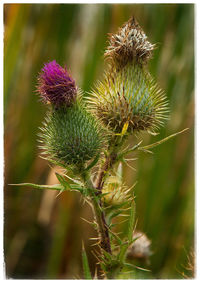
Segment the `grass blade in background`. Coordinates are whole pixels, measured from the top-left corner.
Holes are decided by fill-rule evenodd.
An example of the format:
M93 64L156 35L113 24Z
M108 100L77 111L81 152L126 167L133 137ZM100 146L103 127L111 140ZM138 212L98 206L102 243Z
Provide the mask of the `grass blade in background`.
M84 279L89 280L87 279L92 279L92 277L90 271L88 260L84 245L84 243L82 243L82 259L83 269L84 275Z

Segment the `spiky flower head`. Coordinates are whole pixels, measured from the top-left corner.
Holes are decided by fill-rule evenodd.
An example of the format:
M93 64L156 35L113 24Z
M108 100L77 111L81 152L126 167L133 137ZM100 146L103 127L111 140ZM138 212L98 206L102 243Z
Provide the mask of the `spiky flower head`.
M84 107L79 101L72 106L68 107L52 108L48 114L42 130L41 136L43 145L44 152L50 160L61 163L64 165L79 165L83 164L89 160L94 158L101 152L104 141L102 129L99 124L96 120Z
M142 130L152 133L160 127L168 116L167 114L168 110L165 96L151 77L146 68L146 63L151 56L154 46L147 39L147 37L134 18L133 17L119 29L118 33L110 36L110 44L104 55L112 60L108 70L105 74L103 82L99 82L92 94L92 97L89 99L91 107L96 114L103 122L107 126L115 133L123 133L125 128L127 133L135 133Z
M103 198L104 202L108 205L116 205L121 204L129 199L130 195L129 194L130 192L128 188L124 185L120 183L113 179L113 177L109 177L107 181L103 188L102 193L105 194Z
M133 198L132 187L130 188L123 184L122 179L122 165L120 162L119 165L115 174L111 175L106 179L102 192L104 195L103 200L106 205L118 205L123 203Z
M168 111L166 99L164 93L159 88L148 72L142 66L137 64L135 65L129 63L126 66L119 70L113 69L106 73L103 82L99 82L89 99L91 107L96 114L103 122L107 126L116 133L121 133L125 123L127 127L127 133L133 133L144 130L152 133L159 128L159 126L163 124L164 120L168 117L167 113Z
M147 38L144 32L139 25L134 17L133 17L121 27L116 34L111 34L109 40L109 46L105 52L105 56L112 60L116 64L122 66L126 65L128 62L137 61L135 62L146 63L150 59L152 55L152 51L155 47L155 45L150 43Z
M57 107L61 106L62 105L70 106L75 100L77 95L77 88L75 84L75 82L68 72L65 66L63 69L55 60L53 61L45 64L39 75L38 80L37 92L39 93L44 103L50 102L52 104Z

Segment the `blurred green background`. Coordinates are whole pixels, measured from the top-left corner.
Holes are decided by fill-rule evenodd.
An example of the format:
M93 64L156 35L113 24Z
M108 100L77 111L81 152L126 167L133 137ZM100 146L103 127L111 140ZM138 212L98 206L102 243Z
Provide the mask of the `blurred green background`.
M152 243L152 255L148 267L152 272L135 272L137 278L164 278L173 279L193 276L193 272L188 269L188 258L194 249L194 98L194 4L142 4L133 5L111 4L4 4L4 121L5 157L4 248L7 278L42 279L65 279L82 278L81 255L81 245L84 240L91 267L94 273L96 260L91 251L91 243L88 239L91 235L95 236L95 232L81 217L89 219L92 217L90 208L79 198L78 194L65 192L57 197L53 191L42 191L21 187L9 187L9 183L31 182L42 184L52 184L57 182L54 173L60 168L52 168L41 158L37 140L38 127L40 127L46 110L34 93L37 80L37 75L44 63L55 59L61 65L66 64L79 86L85 91L90 91L94 82L102 76L104 66L103 54L107 44L107 33L114 32L134 14L152 43L158 43L149 67L151 72L166 93L169 100L171 113L169 121L158 136L140 135L139 140L132 137L130 141L134 143L143 138L143 144L151 143L189 126L189 131L156 148L153 155L143 153L137 154L138 160L132 164L138 171L133 171L128 167L123 168L126 184L131 185L138 180L135 190L138 222L137 228L146 233Z

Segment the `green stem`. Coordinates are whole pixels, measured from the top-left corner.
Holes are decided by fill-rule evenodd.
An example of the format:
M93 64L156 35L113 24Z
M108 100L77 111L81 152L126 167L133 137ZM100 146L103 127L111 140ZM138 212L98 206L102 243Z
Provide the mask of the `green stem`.
M105 215L102 207L103 207L100 196L98 195L102 194L102 190L107 173L113 166L117 160L118 153L124 141L125 136L115 136L111 143L110 144L109 150L105 162L102 166L94 186L89 176L89 174L88 170L80 170L80 172L82 172L81 176L89 193L93 208L94 213L98 227L98 231L100 238L100 243L101 249L105 251L110 254L112 254L109 234L108 227L105 219ZM112 270L109 270L110 273L113 274ZM112 277L108 276L109 278L113 278L112 274L111 276Z
M96 181L96 186L95 184L97 191L98 189L98 193L101 193L104 183L105 179L105 177L108 171L111 169L115 162L117 157L117 153L113 151L113 152L110 153L106 158L105 162L101 168L100 172L99 173L98 177Z
M124 142L125 136L114 136L110 143L110 147L104 163L101 168L98 176L95 183L96 183L95 186L99 193L101 193L104 183L106 175L108 172L119 159L118 158L118 153L121 147Z
M101 238L101 248L107 252L111 254L112 254L109 235L107 224L105 218L104 212L102 210L101 206L101 202L97 203L99 202L93 196L92 201L94 210L96 217L97 222L99 226L99 231Z
M102 205L100 199L96 196L95 192L95 188L91 181L87 172L82 173L82 177L90 195L90 197L93 207L94 213L98 227L98 231L100 236L100 244L102 249L111 254L112 253L111 250L110 242L108 228L105 219L104 211L102 209Z

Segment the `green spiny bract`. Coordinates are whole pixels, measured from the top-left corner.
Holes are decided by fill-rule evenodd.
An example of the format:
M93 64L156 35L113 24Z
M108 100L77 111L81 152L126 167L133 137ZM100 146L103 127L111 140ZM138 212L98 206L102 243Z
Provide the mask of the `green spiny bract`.
M82 165L86 162L96 157L101 152L104 142L102 133L102 129L95 119L84 107L83 102L78 101L70 107L66 106L58 108L52 107L50 111L48 112L41 135L43 146L44 152L50 160L53 160L63 164L64 165L76 165L80 167Z
M107 126L116 133L120 133L127 122L127 133L132 133L138 131L145 130L151 132L159 128L159 127L167 117L167 112L168 112L166 99L163 93L142 65L129 63L124 67L117 71L114 67L107 72L103 81L98 83L90 99L89 99L91 107L96 114L103 122Z

